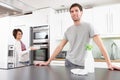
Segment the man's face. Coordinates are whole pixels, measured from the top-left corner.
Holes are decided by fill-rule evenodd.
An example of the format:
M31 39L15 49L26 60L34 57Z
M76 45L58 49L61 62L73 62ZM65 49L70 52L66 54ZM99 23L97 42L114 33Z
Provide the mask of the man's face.
M74 21L79 21L82 15L82 11L79 11L81 10L77 7L73 7L72 9L71 7L70 13L73 20Z

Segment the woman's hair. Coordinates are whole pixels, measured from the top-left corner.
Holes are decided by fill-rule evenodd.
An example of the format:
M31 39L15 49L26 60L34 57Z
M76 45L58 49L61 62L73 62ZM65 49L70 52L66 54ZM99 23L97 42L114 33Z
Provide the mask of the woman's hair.
M16 40L17 33L18 31L22 33L23 34L22 30L20 29L14 29L13 31L13 35Z
M77 3L73 3L75 4L72 4L69 10L70 12L71 10L71 8L76 7L78 7L80 11L83 11L83 9L81 5Z

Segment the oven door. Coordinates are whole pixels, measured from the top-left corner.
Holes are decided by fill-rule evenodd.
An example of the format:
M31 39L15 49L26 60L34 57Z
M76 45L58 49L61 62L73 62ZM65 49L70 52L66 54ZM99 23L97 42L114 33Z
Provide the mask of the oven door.
M34 39L48 39L48 33L43 31L41 32L34 32Z
M42 46L38 45L41 47L40 49L33 51L33 59L36 61L47 61L48 59L48 47L44 45L40 45Z
M48 33L46 32L34 32L34 38L33 36L34 40L33 38L33 43L47 43L48 41Z

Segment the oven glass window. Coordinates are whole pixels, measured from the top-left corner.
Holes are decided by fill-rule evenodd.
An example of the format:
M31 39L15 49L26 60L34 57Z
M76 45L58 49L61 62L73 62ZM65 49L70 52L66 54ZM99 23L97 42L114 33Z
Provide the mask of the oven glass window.
M34 35L34 39L48 39L48 35L47 32L35 32Z
M34 51L35 52L34 57L35 60L46 61L47 59L47 49L41 49Z

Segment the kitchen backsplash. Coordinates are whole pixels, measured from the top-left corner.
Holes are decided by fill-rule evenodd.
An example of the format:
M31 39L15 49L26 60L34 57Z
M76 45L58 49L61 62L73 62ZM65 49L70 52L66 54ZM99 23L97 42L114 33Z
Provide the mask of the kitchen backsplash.
M103 39L103 43L106 49L111 60L120 59L120 39L115 40L117 39ZM105 57L103 57L101 52L96 44L94 42L92 43L93 45L93 57L98 59L102 59Z
M102 39L104 45L106 49L111 60L120 59L120 39L109 39L105 38L107 39ZM93 52L93 57L97 59L104 59L104 58L101 52L98 47L94 42L94 40L92 43L93 47L92 54ZM69 43L67 43L67 46L66 44L62 51L67 51L69 48ZM57 40L59 41L56 41L56 44L59 44L61 40Z

